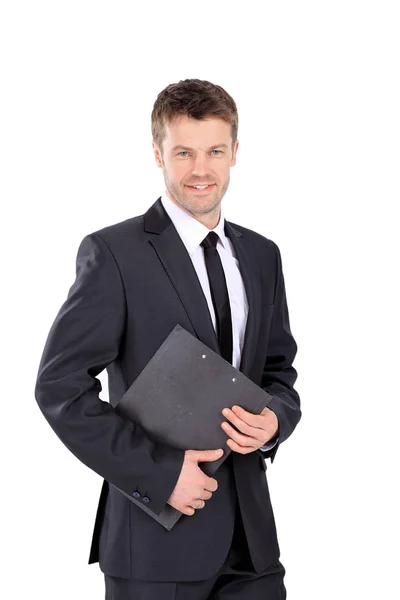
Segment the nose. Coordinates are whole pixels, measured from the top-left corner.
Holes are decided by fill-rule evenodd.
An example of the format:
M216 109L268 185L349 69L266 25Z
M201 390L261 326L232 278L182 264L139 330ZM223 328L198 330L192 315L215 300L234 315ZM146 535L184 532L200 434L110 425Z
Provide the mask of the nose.
M193 175L202 176L207 172L206 165L206 160L204 156L200 153L197 153L197 154L194 161L192 171Z

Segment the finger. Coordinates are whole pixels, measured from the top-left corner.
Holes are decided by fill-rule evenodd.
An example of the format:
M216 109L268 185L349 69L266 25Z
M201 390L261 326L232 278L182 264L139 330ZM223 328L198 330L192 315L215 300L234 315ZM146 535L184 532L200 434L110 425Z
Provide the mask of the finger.
M247 411L238 405L234 405L232 408L231 413L244 422L254 428L263 429L263 420L260 415L255 415Z
M240 415L229 409L224 409L223 413L226 418L238 429L243 433L251 436L256 437L256 430L259 430L261 436L261 427L255 427L251 424L242 419ZM256 415L250 415L254 417Z
M243 447L234 441L230 439L226 442L232 450L233 451L242 454L247 454L254 451L256 448L247 447Z
M226 418L241 432L247 435L251 436L254 428L250 425L237 416L232 410L228 409L224 409L223 413Z
M199 498L200 499L205 501L211 499L212 495L212 493L206 490L204 490L204 491L200 493Z
M244 435L236 431L229 423L223 422L221 426L229 437L239 444L244 447L250 446L254 447L256 444L260 444L258 439L248 435Z

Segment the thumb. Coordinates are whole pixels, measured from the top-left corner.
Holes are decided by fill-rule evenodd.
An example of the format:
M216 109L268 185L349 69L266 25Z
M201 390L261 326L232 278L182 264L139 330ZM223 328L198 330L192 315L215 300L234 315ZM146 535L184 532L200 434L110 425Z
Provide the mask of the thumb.
M199 451L197 452L195 457L198 462L214 461L215 460L223 455L223 451L222 449L218 449L216 450L211 450Z

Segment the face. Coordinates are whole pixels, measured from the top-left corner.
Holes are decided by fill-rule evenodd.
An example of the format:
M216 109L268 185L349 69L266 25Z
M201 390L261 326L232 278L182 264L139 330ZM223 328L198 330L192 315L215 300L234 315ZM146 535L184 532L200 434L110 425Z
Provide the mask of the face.
M238 145L237 140L232 153L231 125L220 118L211 117L204 120L199 120L183 115L164 125L166 134L162 146L163 154L153 140L153 147L157 164L163 171L167 191L172 201L211 229L217 225L219 218L221 201L229 185L230 177L230 167L236 165L236 156ZM204 190L196 190L193 185L208 185Z

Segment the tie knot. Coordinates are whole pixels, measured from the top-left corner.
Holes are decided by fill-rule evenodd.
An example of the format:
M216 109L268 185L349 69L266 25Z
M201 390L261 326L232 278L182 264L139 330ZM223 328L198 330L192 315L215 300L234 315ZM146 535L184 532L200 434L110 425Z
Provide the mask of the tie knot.
M219 237L214 231L211 231L204 239L201 243L201 246L205 248L216 247Z

